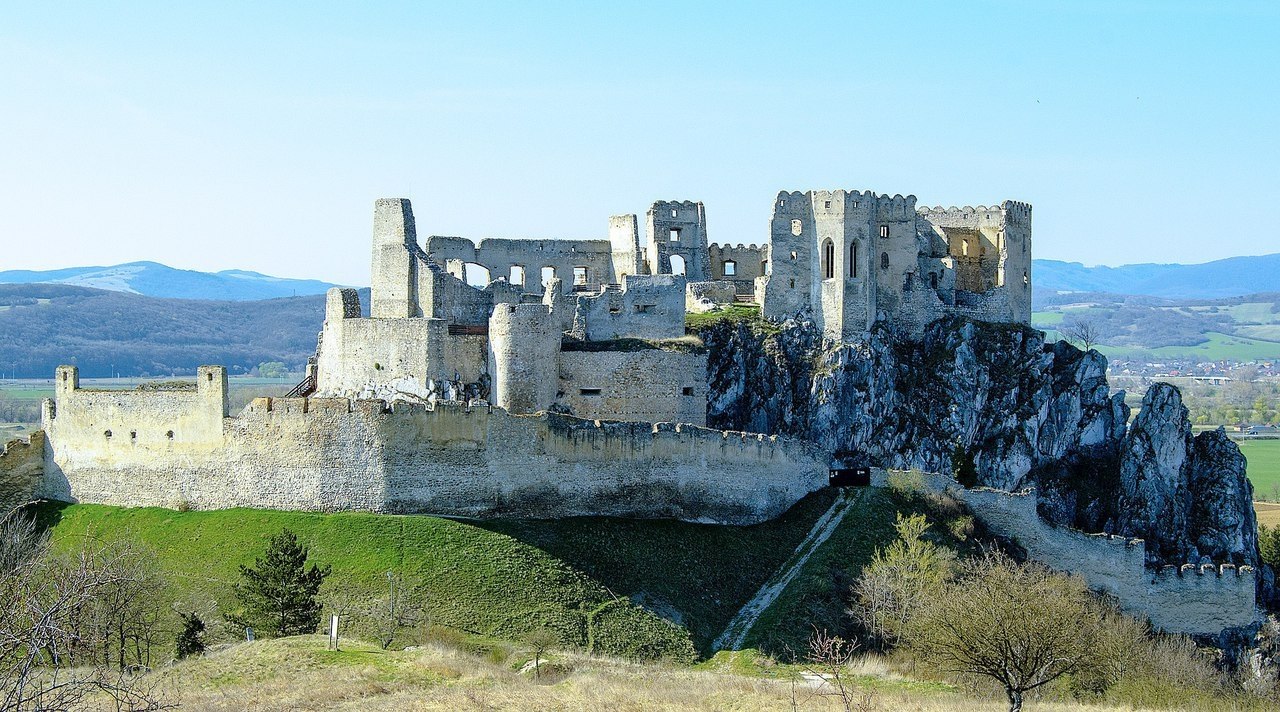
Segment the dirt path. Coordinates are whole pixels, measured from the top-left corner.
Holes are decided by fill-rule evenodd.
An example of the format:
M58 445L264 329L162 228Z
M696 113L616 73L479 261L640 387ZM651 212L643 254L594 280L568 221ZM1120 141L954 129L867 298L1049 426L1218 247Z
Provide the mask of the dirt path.
M736 650L740 648L749 632L760 616L789 585L819 546L826 541L853 505L861 499L865 490L842 489L833 503L817 520L808 534L791 556L739 611L729 623L725 630L713 643L713 650Z

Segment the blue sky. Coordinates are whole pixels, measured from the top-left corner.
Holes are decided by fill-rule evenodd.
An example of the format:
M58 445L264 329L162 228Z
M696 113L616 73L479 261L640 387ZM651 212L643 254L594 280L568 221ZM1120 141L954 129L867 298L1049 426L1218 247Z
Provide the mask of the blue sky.
M1122 2L744 3L376 4L0 3L0 269L37 269L149 259L201 271L234 268L366 285L371 205L381 195L413 198L420 235L604 238L609 214L642 213L653 199L702 199L714 242L762 242L775 191L844 188L917 195L921 204L991 204L1010 197L1034 203L1035 256L1105 264L1157 261L1188 262L1280 251L1280 234L1271 218L1280 194L1280 41L1280 3Z

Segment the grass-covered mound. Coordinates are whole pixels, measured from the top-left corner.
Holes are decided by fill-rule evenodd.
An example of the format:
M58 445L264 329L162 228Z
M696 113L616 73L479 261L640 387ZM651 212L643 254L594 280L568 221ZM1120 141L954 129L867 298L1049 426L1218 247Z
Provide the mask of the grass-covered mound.
M529 631L545 627L557 631L564 645L602 654L651 659L691 660L695 653L686 630L613 594L598 581L538 548L474 524L432 517L361 514L320 514L240 509L204 512L179 512L167 509L45 504L38 510L43 523L50 527L55 547L69 549L85 534L104 538L127 537L154 551L157 565L173 587L172 597L179 601L216 601L222 606L230 605L239 564L251 565L263 552L270 537L289 527L311 549L311 560L332 566L331 583L377 596L387 587L387 571L395 574L423 600L432 624L507 640L517 639Z

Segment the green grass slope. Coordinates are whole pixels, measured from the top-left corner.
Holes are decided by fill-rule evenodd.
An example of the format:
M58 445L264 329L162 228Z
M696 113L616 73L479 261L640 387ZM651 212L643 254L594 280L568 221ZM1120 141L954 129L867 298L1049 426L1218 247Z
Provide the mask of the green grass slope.
M479 635L512 641L531 629L546 626L559 631L565 644L598 653L635 658L691 659L695 650L706 656L711 641L799 543L835 496L830 490L808 496L777 520L745 528L670 521L597 518L461 521L430 517L355 513L325 514L243 509L184 513L168 509L46 504L38 511L58 547L70 548L84 535L133 538L155 551L158 564L173 583L175 599L232 604L231 587L238 578L238 567L261 555L269 538L287 526L310 548L313 561L333 566L332 581L374 597L386 589L386 572L396 573L423 597L433 623Z
M238 567L261 555L269 538L287 526L310 548L313 561L333 566L332 580L375 595L385 589L387 571L399 573L406 584L423 595L433 623L481 635L510 640L541 626L558 630L564 644L605 654L644 658L692 659L694 652L687 631L612 594L605 586L578 570L536 548L470 523L432 517L361 514L319 514L242 509L207 512L184 512L155 508L123 508L92 505L44 505L39 512L57 547L70 548L85 534L105 538L129 536L155 551L157 563L173 583L175 599L214 600L224 605L232 603L231 586L238 578Z
M1253 485L1255 499L1264 499L1270 501L1280 501L1276 494L1280 489L1280 439L1237 441L1242 453L1247 458L1247 475Z

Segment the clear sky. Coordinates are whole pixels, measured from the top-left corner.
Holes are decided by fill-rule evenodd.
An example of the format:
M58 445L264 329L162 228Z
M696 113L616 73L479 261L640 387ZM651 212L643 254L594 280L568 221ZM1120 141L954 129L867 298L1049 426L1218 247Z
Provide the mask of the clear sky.
M1280 193L1280 2L1198 2L670 3L367 3L23 3L0 0L0 269L40 269L149 259L200 271L236 268L355 284L368 284L370 215L375 197L412 197L420 235L603 238L609 214L642 213L654 199L702 200L713 242L762 242L776 191L843 188L918 195L920 204L988 205L1009 197L1034 203L1034 255L1097 264L1188 262L1280 251L1280 233L1272 219Z

